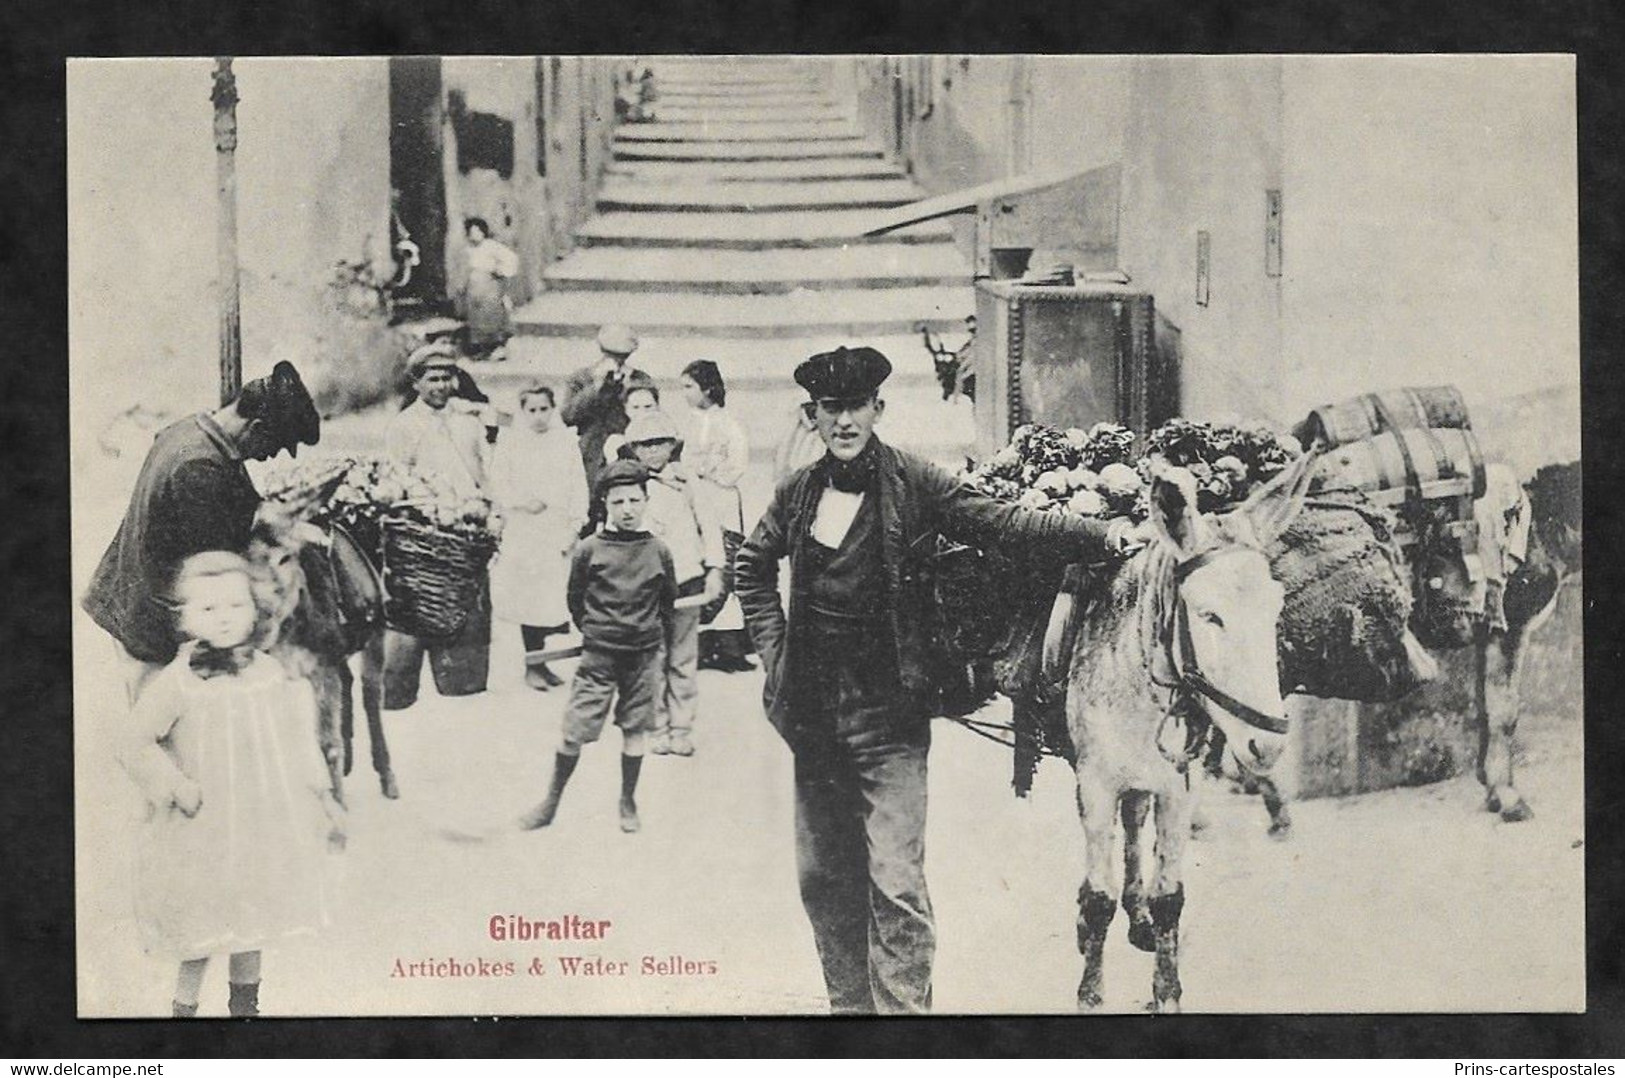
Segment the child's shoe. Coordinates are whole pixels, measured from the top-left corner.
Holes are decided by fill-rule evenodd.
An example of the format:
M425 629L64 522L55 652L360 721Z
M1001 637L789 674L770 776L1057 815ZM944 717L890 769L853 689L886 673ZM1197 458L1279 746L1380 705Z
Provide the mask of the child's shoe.
M669 746L669 754L685 757L693 756L695 749L689 734L685 729L671 732Z
M673 752L671 736L667 731L658 731L649 737L648 752L655 755L666 755Z
M547 691L552 685L543 672L543 668L535 666L527 666L525 672L525 683L531 689L539 691Z

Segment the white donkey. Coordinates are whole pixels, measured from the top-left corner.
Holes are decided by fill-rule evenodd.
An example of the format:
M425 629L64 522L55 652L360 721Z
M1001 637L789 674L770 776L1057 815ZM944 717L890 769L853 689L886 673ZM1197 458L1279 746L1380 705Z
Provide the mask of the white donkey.
M1102 949L1117 906L1112 841L1119 814L1126 830L1122 904L1130 919L1130 939L1138 948L1156 951L1152 1009L1179 1010L1178 937L1183 902L1183 853L1190 834L1192 761L1218 745L1243 772L1265 775L1286 746L1288 728L1278 681L1276 631L1283 594L1264 551L1302 507L1313 459L1306 456L1229 513L1207 516L1196 511L1196 482L1185 470L1160 466L1153 472L1150 517L1159 539L1117 569L1080 628L1071 656L1066 711L1075 757L1078 804L1086 837L1086 874L1079 894L1078 943L1085 965L1077 996L1080 1009L1093 1009L1102 1003ZM1147 888L1142 867L1142 832L1155 806L1155 868Z

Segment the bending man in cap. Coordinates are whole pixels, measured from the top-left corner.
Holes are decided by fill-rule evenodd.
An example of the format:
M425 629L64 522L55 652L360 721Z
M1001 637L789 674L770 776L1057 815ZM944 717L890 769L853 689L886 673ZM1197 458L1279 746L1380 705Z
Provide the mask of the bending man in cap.
M833 1012L921 1013L930 1010L935 930L923 869L935 606L924 573L938 534L978 546L1018 543L1055 551L1057 558L1100 558L1125 549L1138 535L1126 524L1035 512L983 496L925 460L887 446L873 434L885 406L877 391L892 367L874 348L842 349L812 357L796 368L795 377L812 398L805 406L826 449L825 456L782 480L767 511L736 557L736 590L767 675L764 700L769 719L794 752L797 856L802 900L811 922ZM778 562L788 557L791 571L788 617L780 601Z
M235 401L216 410L191 416L160 430L142 465L125 517L92 578L82 604L93 619L119 642L129 662L127 671L132 701L147 679L175 657L177 646L173 617L161 600L179 564L191 555L210 550L245 551L260 498L244 466L244 460L269 460L284 449L296 456L298 444L317 444L321 420L294 366L280 361L269 376L246 383Z
M611 325L601 328L597 341L601 356L595 364L577 370L568 378L560 414L563 422L577 431L588 489L595 490L599 473L604 465L603 445L610 434L624 434L628 421L623 397L629 387L640 384L653 385L653 380L646 372L628 365L628 359L638 346L638 339L628 327Z

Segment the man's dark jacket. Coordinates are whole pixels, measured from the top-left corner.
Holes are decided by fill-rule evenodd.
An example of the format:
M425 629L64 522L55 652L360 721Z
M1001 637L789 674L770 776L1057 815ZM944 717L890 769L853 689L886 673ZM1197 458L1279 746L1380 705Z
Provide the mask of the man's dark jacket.
M173 617L161 599L181 561L193 554L210 550L245 551L260 499L236 448L209 415L196 415L173 424L159 432L139 474L126 515L94 575L82 604L88 613L135 657L147 662L168 663L177 649Z
M930 570L939 534L957 542L985 548L1013 542L1037 549L1051 548L1060 560L1098 559L1108 554L1108 522L1088 518L1035 511L985 496L930 462L882 444L876 444L876 484L887 612L901 676L902 702L919 722L928 719L936 687L938 617ZM734 584L751 635L767 673L763 702L772 725L794 746L800 726L792 706L809 695L795 686L799 626L806 625L797 587L792 587L788 620L780 599L778 561L789 556L794 585L825 481L823 460L801 469L782 480L765 515L737 553Z

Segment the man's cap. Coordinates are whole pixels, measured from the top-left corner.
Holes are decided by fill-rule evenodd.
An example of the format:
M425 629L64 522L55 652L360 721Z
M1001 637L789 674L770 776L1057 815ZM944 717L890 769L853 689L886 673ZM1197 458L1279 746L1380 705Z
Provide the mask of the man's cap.
M609 463L600 471L597 482L597 493L602 496L615 486L635 485L642 486L647 484L649 477L648 469L638 461L618 459Z
M602 352L618 356L629 356L637 350L639 343L638 339L631 329L623 325L608 325L601 328L597 337L597 344Z
M430 369L439 367L455 369L458 365L458 354L454 345L445 341L435 341L424 345L414 350L407 359L407 371L412 378L416 379Z
M247 402L253 414L245 416L263 421L278 441L278 449L286 449L295 457L299 444L316 445L320 437L320 418L312 399L295 367L286 360L277 362L269 376L254 380L245 386L239 401Z
M800 363L794 371L794 380L804 388L812 399L838 399L847 400L867 397L875 393L892 371L891 363L882 353L871 347L847 348L843 346L833 351L817 354Z
M662 409L657 408L635 414L624 433L625 442L630 445L665 440L679 441L678 430L673 420Z

